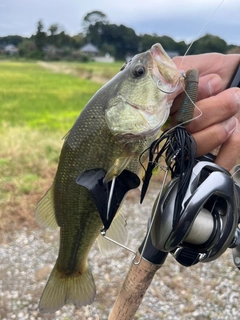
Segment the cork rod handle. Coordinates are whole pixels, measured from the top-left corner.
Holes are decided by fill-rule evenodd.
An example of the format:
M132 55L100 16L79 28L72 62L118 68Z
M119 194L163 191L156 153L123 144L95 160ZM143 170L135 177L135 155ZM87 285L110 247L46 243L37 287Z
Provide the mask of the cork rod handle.
M140 305L145 293L150 285L153 278L156 272L161 266L161 265L152 264L143 258L138 265L132 264L129 270L118 296L110 313L108 320L129 320L133 318L136 312ZM136 256L136 261L139 261L139 252Z

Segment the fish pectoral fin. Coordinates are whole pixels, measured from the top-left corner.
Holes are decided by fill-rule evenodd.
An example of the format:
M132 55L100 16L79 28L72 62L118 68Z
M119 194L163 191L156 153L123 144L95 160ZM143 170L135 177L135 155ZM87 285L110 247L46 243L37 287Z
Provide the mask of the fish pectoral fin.
M127 223L123 213L123 209L121 206L117 213L110 226L110 227L106 232L106 236L112 239L117 242L121 243L122 244L126 244L128 238ZM106 239L100 234L97 239L98 245L100 250L104 255L108 255L117 251L121 247Z
M127 166L132 159L132 156L128 157L121 157L116 159L114 163L107 172L104 179L106 183L111 181L112 180L116 177L120 175L121 173Z
M54 201L54 183L38 203L36 208L35 211L35 218L39 224L40 224L44 227L55 229L58 227L57 221L55 216Z
M62 308L66 303L71 303L77 307L88 305L92 303L96 294L96 290L94 280L91 271L87 268L85 272L79 275L65 276L62 274L60 274L55 266L51 273L48 281L40 300L39 307L40 312L45 313L52 313Z

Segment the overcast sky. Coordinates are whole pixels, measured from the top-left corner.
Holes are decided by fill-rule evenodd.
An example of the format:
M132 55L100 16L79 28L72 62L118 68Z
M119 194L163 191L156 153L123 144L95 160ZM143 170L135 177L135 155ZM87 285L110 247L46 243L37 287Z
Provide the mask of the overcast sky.
M240 0L225 0L221 6L215 14L210 20L204 30L200 31L206 22L207 22L222 0L113 0L0 0L0 36L12 35L16 34L28 37L36 33L36 23L42 18L46 31L51 24L57 23L62 26L66 33L73 35L82 31L82 21L84 16L88 13L97 10L106 14L110 23L123 24L134 29L137 34L142 34L146 33L150 34L167 35L173 38L177 41L183 40L188 43L194 39L199 37L207 33L220 36L228 43L240 45Z

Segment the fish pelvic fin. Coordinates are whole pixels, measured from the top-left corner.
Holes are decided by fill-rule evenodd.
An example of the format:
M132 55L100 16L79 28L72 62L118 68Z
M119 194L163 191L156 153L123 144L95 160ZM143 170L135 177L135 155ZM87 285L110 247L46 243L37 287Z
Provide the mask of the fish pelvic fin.
M107 172L104 179L106 183L107 182L110 182L114 178L121 174L121 172L125 169L132 159L132 156L128 157L121 157L116 159L114 163Z
M124 245L127 243L128 237L127 222L124 216L122 207L120 207L108 230L106 232L106 236ZM106 239L100 234L97 239L98 245L101 252L102 253L107 256L119 250L120 246Z
M56 229L58 226L55 215L54 202L54 183L38 203L36 208L35 211L35 218L39 224L45 227L52 229Z
M94 280L91 271L87 268L85 272L79 276L75 275L67 277L60 274L55 266L50 275L49 279L45 288L42 294L39 305L39 311L43 313L53 313L58 310L62 308L66 303L71 303L77 307L85 306L91 304L94 300L96 294L96 290Z

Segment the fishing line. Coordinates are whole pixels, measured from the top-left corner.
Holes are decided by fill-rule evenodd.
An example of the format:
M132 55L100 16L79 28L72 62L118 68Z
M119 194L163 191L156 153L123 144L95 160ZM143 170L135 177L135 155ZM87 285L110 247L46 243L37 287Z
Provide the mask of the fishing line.
M182 65L186 56L194 43L194 41L195 43L200 34L209 23L210 22L212 18L216 13L225 1L226 0L222 0L214 11L210 16L206 22L202 27L195 37L190 44L184 55L179 68L181 70Z
M203 113L202 111L196 104L189 95L187 91L186 91L184 87L183 88L184 92L188 98L194 106L199 112L200 113L191 119L184 121L179 124L178 124L171 128L172 130L180 126L185 125L191 122L192 121L197 119L201 117Z
M181 70L180 73L180 75L176 85L172 91L166 91L164 90L159 86L160 80L158 80L157 85L158 89L162 92L166 94L171 94L175 92L179 83L181 84L183 91L190 101L199 112L199 114L192 118L188 120L184 121L179 124L178 124L171 128L172 130L182 125L185 125L190 122L197 119L202 116L202 112L200 108L197 106L188 93L185 88L180 82L182 77L186 79L186 76L183 70Z
M200 34L209 23L210 22L212 18L216 13L225 1L226 0L222 0L214 11L210 16L206 22L202 27L195 37L192 41L185 53L182 60L179 68L180 76L180 77L183 76L184 77L185 75L181 69L186 56L194 43L197 39ZM198 115L194 117L190 120L185 121L180 124L177 125L172 128L173 129L177 128L178 126L185 125L191 121L195 120L201 117L202 116L202 112L201 110L195 103L191 98L188 93L185 89L185 88L181 83L184 92L187 96L188 98L194 106L199 112L199 115Z

